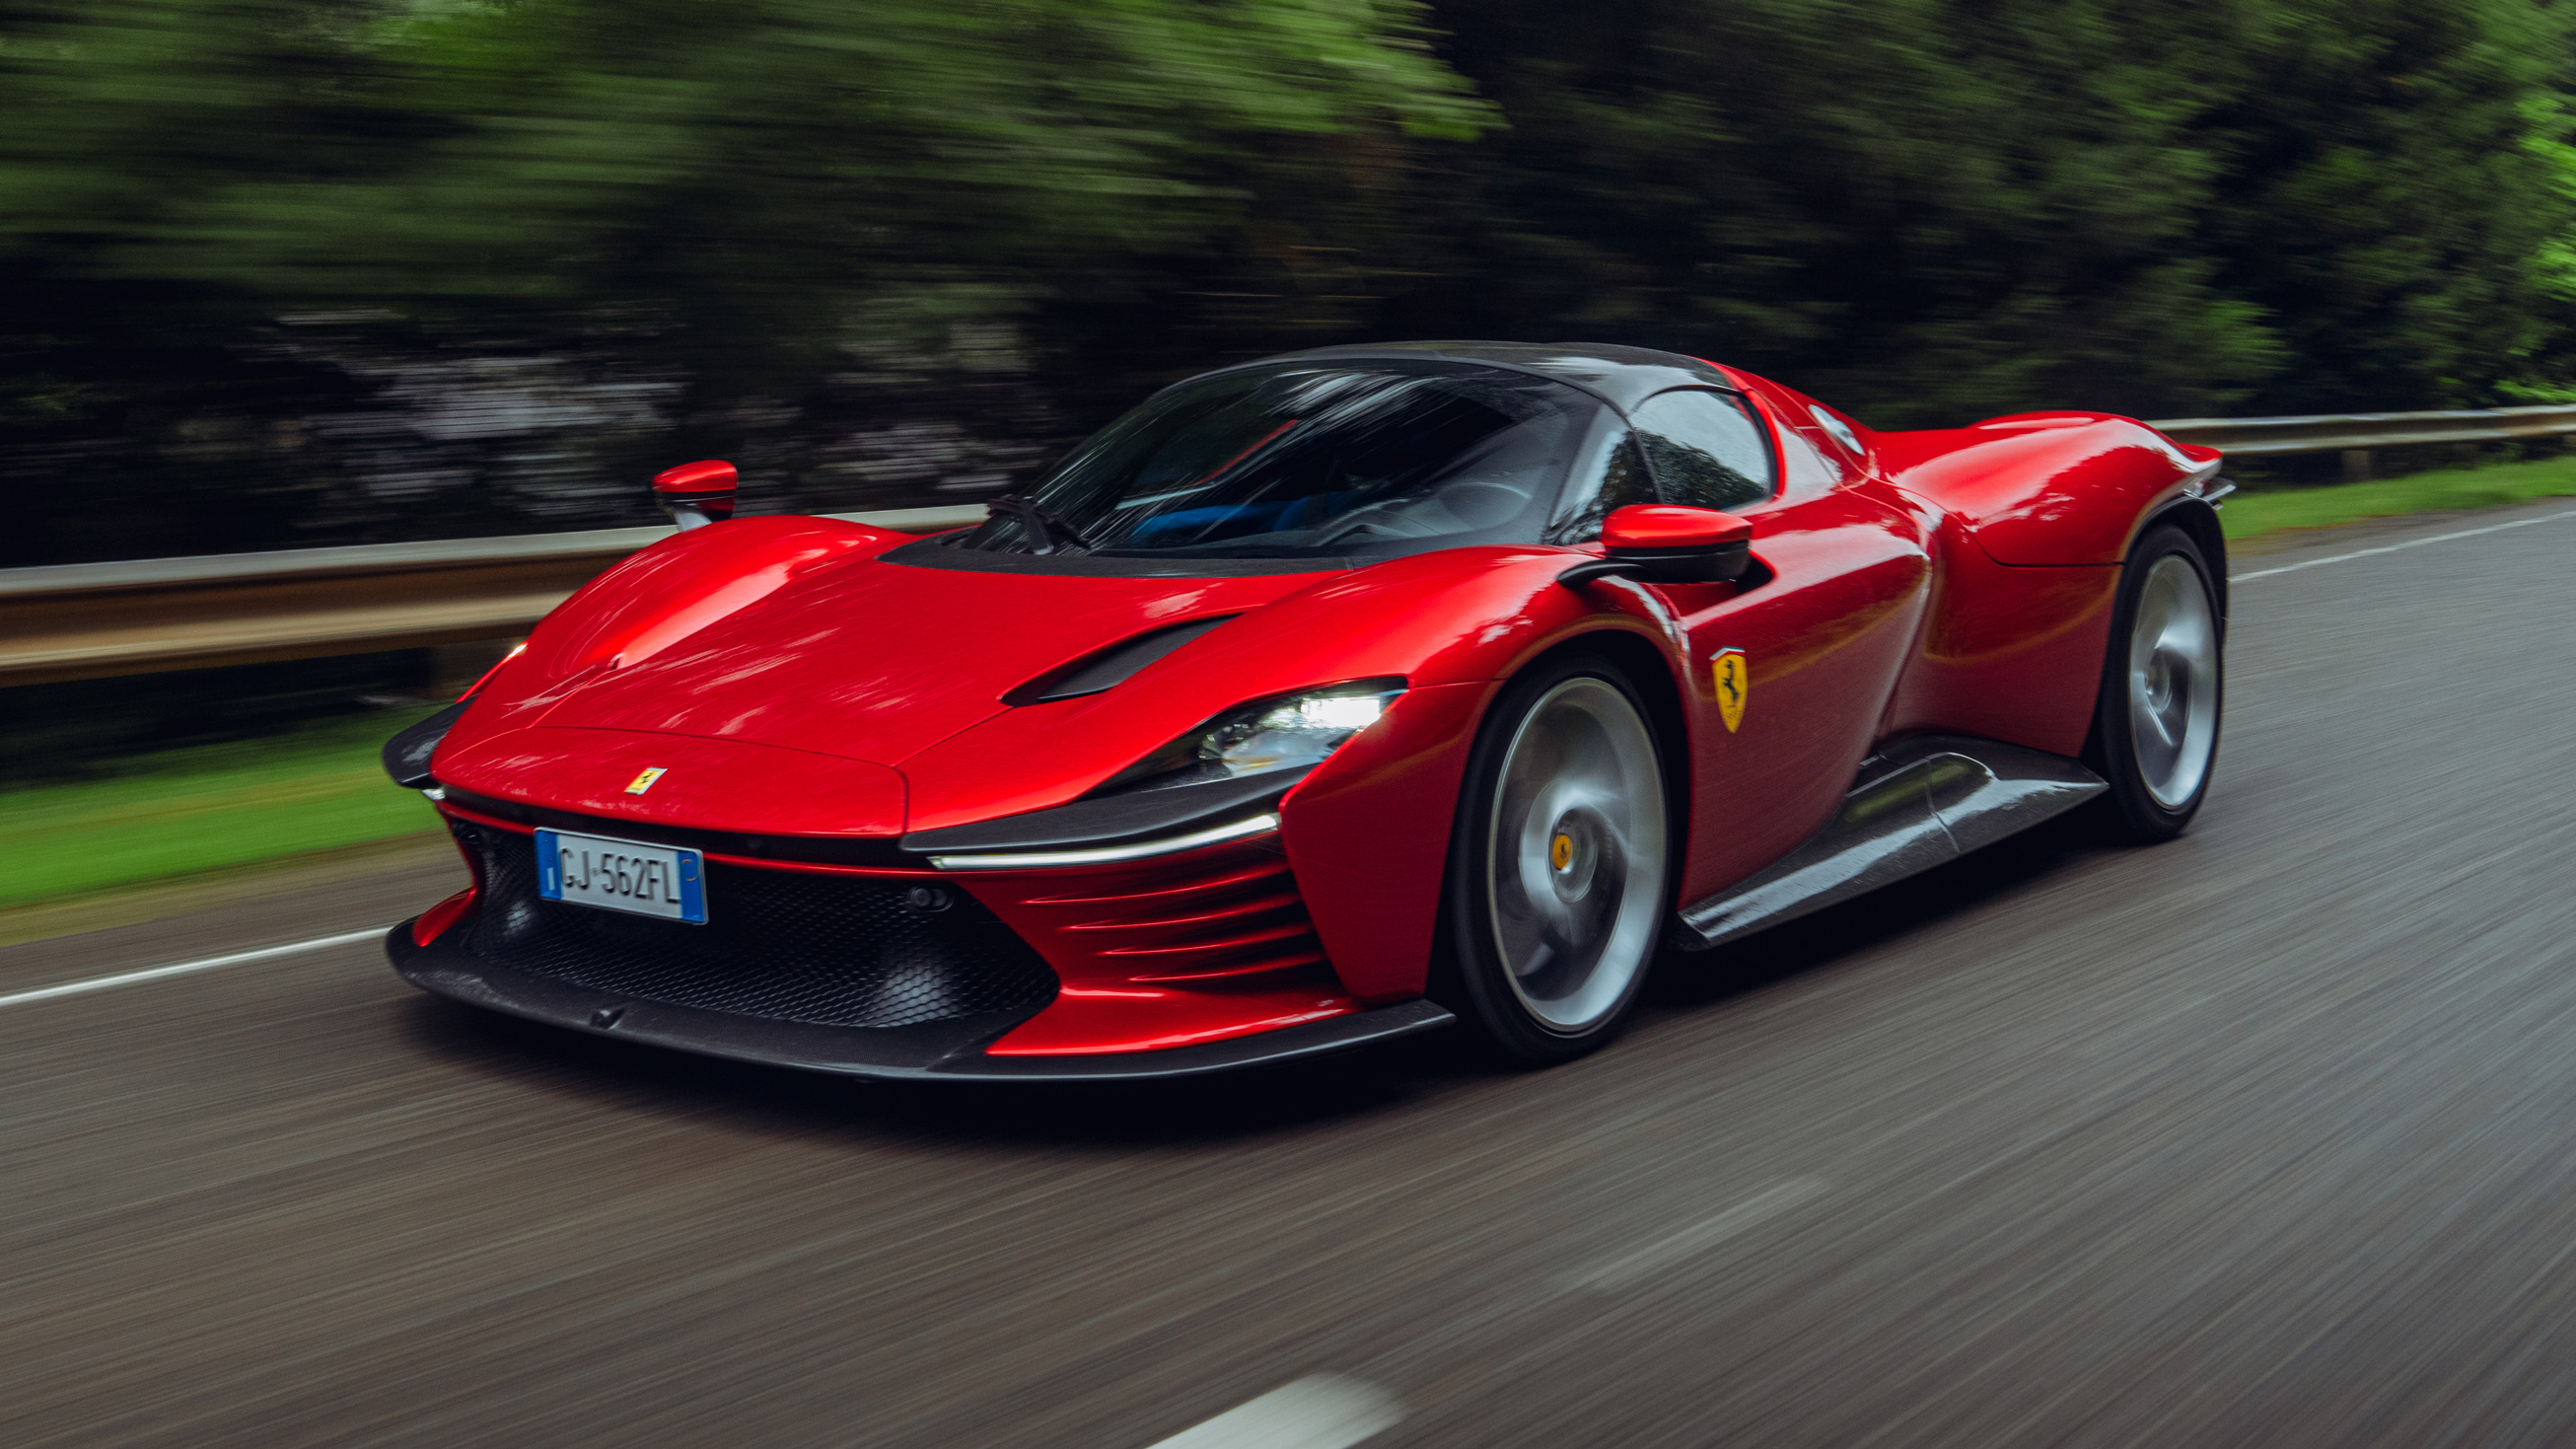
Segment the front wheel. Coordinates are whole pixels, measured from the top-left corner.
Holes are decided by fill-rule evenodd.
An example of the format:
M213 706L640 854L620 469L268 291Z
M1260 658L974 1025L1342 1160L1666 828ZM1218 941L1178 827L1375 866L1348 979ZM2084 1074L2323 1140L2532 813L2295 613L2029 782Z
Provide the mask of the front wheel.
M1671 888L1668 797L1660 751L1638 690L1619 667L1605 659L1576 656L1541 665L1512 681L1490 712L1471 755L1451 857L1450 931L1461 1003L1505 1056L1542 1065L1586 1053L1611 1038L1630 1012L1658 947Z
M2162 524L2142 536L2123 569L2093 731L2092 761L2111 786L2102 816L2114 835L2144 844L2172 839L2185 830L2206 798L2218 744L2223 696L2223 636L2210 563L2197 542L2179 527Z

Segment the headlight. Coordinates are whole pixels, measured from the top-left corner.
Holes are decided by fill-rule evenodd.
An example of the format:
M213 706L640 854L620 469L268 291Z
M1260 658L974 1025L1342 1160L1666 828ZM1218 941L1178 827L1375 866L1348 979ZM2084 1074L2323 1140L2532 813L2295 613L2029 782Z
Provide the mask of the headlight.
M1405 687L1401 678L1374 678L1268 698L1229 710L1157 750L1102 784L1094 795L1118 794L1312 767L1377 720Z

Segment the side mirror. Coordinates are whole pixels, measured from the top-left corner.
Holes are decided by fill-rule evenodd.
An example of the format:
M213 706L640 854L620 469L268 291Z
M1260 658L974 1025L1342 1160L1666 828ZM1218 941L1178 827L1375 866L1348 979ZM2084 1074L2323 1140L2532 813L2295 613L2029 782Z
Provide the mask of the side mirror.
M1641 504L1618 508L1605 519L1602 535L1605 558L1579 564L1559 575L1558 582L1572 588L1605 576L1622 575L1647 583L1670 584L1731 581L1743 575L1750 561L1751 524L1740 517L1713 509L1675 505Z
M738 477L734 465L722 460L703 460L668 469L656 475L652 485L657 500L670 512L678 528L683 531L730 519L734 512Z

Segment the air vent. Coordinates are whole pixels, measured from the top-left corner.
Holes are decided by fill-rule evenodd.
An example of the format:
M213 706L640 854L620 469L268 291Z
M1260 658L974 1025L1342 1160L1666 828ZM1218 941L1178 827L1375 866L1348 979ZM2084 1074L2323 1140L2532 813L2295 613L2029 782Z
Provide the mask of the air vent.
M1114 687L1184 645L1238 616L1225 615L1192 620L1137 636L1055 669L1004 694L1003 702L1017 707L1096 694Z

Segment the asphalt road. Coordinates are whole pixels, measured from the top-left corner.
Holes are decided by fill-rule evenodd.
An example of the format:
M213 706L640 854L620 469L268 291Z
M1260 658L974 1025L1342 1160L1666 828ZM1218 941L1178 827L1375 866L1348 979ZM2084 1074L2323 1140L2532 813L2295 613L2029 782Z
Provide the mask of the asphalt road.
M1659 979L1652 1010L1614 1050L1546 1074L1498 1075L1444 1049L1408 1047L1295 1072L1144 1090L887 1089L714 1064L492 1019L411 993L362 945L0 1008L0 1430L7 1444L1151 1446L1342 1446L1801 1445L2492 1445L2576 1441L2576 805L2574 517L2247 580L2240 586L2220 783L2194 835L2151 851L2025 840ZM444 891L446 867L421 867L0 953L0 994L390 922ZM2565 504L2380 530L2371 546L2568 511ZM2331 541L2238 566L2276 569L2358 545Z

